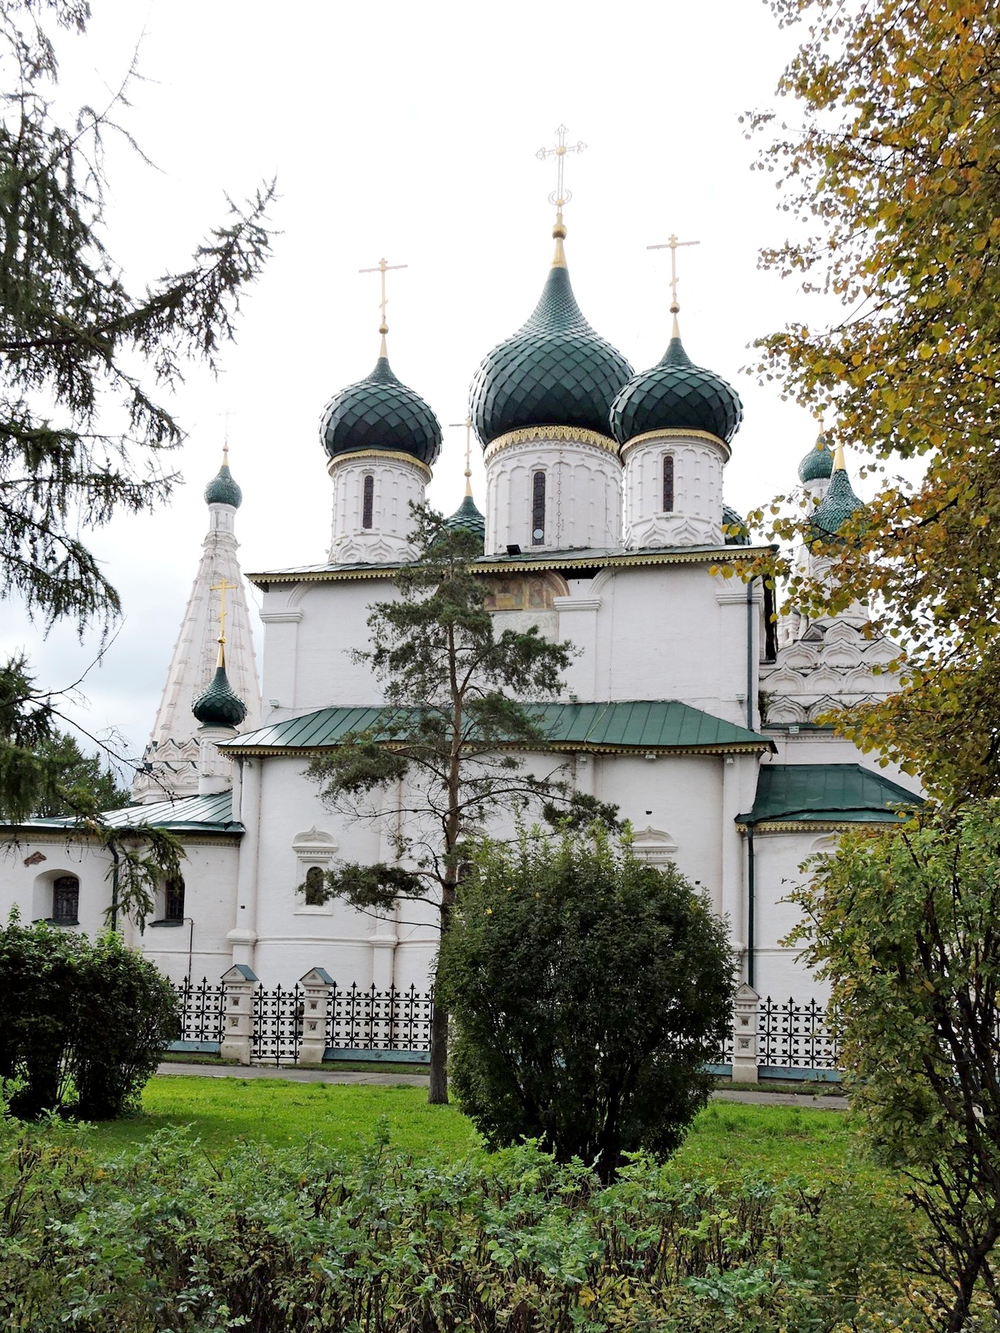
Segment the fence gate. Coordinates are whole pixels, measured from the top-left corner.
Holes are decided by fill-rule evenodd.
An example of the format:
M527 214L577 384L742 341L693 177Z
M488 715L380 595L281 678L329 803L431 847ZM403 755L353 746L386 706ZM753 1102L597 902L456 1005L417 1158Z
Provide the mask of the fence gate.
M254 1063L288 1064L297 1062L303 1029L304 999L302 988L298 984L290 988L277 987L269 991L259 987L253 992L253 1019L251 1045L251 1058Z

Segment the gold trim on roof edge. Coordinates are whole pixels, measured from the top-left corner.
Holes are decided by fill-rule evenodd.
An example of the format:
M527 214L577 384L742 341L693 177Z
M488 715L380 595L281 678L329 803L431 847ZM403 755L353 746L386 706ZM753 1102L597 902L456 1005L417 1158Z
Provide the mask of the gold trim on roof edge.
M618 554L560 558L552 556L530 560L483 562L472 566L474 572L485 574L509 574L521 571L561 570L574 568L635 567L654 565L688 563L728 563L774 552L775 547L768 545L746 547L742 546L722 546L689 552L679 551L649 552L638 555L622 552ZM317 581L346 581L395 577L402 565L343 570L333 567L328 569L247 573L245 577L255 585Z
M328 460L327 469L332 476L333 468L342 463L362 459L390 460L399 461L409 464L425 475L428 480L432 477L432 471L430 467L409 453L401 451L378 449L364 449L348 451L335 455Z
M679 428L664 428L643 433L631 438L620 449L622 458L632 449L638 445L661 439L680 439L685 438L705 441L716 445L723 451L727 462L731 457L731 448L724 440L710 432L700 430Z
M580 742L553 742L534 751L513 745L499 745L491 748L529 753L557 752L603 754L628 754L641 755L651 752L685 756L742 753L763 754L776 748L766 739L762 742L739 742L697 745L666 746L646 743L630 746ZM318 745L296 746L291 745L269 746L263 745L241 746L237 740L225 744L226 753L258 757L277 756L288 757L338 748L339 742Z
M860 825L871 827L890 825L891 821L874 818L869 819L801 820L763 820L753 826L754 833L789 832L830 832L847 831ZM744 823L736 823L736 829L741 833L746 833L749 826Z
M521 428L496 437L484 450L484 461L489 462L501 452L521 444L530 443L535 444L551 442L579 443L602 449L618 457L618 444L613 438L588 429L561 425Z

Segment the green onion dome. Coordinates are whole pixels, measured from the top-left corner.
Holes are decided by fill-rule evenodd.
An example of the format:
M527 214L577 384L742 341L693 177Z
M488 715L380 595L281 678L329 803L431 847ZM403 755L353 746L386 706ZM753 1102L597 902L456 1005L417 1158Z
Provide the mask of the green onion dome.
M520 330L492 350L481 363L472 381L470 409L478 436L484 445L503 435L522 428L554 425L580 428L608 435L608 412L615 396L633 372L625 357L591 328L577 305L563 257L560 238L555 260L533 314Z
M442 440L441 427L432 409L411 389L400 382L390 368L383 343L382 352L372 373L364 379L343 389L330 400L323 412L320 425L321 442L330 458L357 451L381 450L407 454L430 467L438 457Z
M637 436L660 430L692 430L706 432L729 444L741 424L743 408L736 391L715 372L693 365L685 351L675 325L675 332L661 361L654 367L635 376L623 387L612 405L610 417L612 433L621 446Z
M822 500L813 513L810 521L815 540L827 540L836 536L844 524L851 516L864 508L863 504L853 491L846 471L842 466L833 470L830 484L825 493Z
M247 714L247 705L234 694L229 683L224 662L220 662L212 681L204 692L194 703L192 711L196 719L204 726L234 728L244 721Z
M724 504L722 512L722 522L724 530L724 541L726 545L736 545L747 546L751 544L750 534L745 520L734 510L729 506Z
M240 507L242 500L242 491L232 476L225 457L218 473L208 484L204 493L204 497L207 504L227 504L235 509Z
M826 444L824 437L820 436L816 444L801 461L798 467L798 478L803 484L817 480L827 479L831 477L833 469L833 456Z
M477 538L481 544L485 542L485 517L477 508L471 495L466 495L458 509L449 517L445 519L445 526L450 530L465 530Z

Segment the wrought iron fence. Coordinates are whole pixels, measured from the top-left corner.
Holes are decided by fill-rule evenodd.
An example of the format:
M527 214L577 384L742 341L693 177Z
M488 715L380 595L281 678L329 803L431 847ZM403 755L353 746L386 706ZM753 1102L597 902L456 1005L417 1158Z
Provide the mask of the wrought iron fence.
M407 990L366 988L353 984L345 988L331 986L326 1024L326 1048L344 1051L397 1053L424 1053L429 1051L434 992L419 992L412 984ZM762 997L758 1010L757 1065L792 1069L837 1070L839 1047L827 1028L825 1009L814 1000L799 1004L792 998L784 1002ZM254 1062L297 1063L303 1030L303 990L298 986L254 989L251 1054ZM175 986L180 1002L180 1026L175 1049L208 1048L220 1044L223 1030L224 986L204 979L193 984L189 979ZM730 1035L720 1061L726 1065L732 1063L733 1039Z

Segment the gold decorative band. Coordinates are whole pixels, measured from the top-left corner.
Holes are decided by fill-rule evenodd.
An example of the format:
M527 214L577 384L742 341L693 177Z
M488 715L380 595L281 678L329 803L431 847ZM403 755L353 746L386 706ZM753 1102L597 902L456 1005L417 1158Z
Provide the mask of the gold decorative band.
M731 448L724 440L710 432L695 429L677 428L665 428L643 433L628 440L621 448L622 458L636 446L658 440L671 439L683 439L702 440L716 445L723 452L726 462L731 456Z
M400 451L377 449L365 449L344 452L332 456L328 462L328 472L332 475L333 468L339 464L357 460L370 459L380 461L392 461L410 464L429 480L432 475L431 468L413 455Z
M574 443L588 445L618 455L618 444L613 438L585 428L556 425L547 426L542 425L512 431L495 438L484 451L484 460L488 462L501 452L521 444Z

